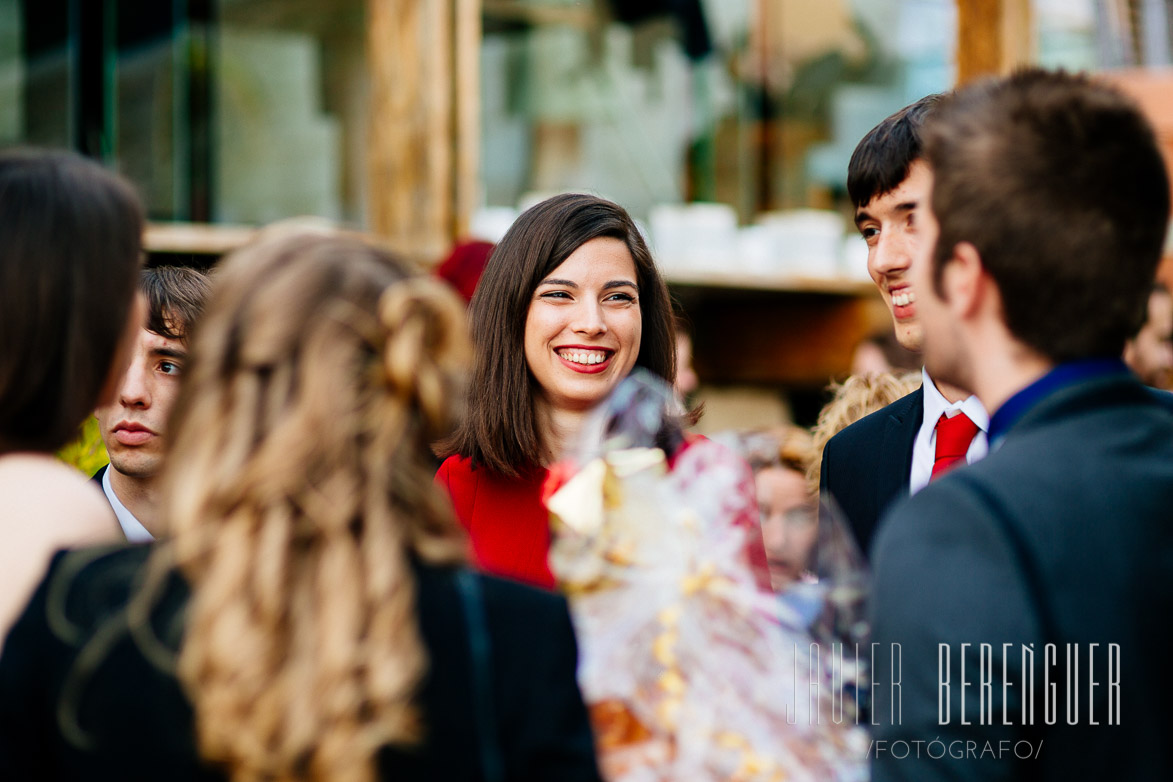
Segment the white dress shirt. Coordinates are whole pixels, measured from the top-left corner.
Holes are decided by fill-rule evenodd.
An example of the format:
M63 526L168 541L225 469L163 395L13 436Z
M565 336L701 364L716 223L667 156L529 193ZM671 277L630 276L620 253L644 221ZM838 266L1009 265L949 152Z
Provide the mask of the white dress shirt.
M988 453L988 441L989 415L977 397L972 395L958 403L950 403L940 392L922 367L922 377L924 393L924 417L914 444L910 480L910 493L914 494L929 484L935 459L936 441L936 426L941 414L947 414L951 417L959 412L966 414L979 428L966 454L967 465L982 459Z
M112 468L108 467L103 474L102 481L102 488L117 517L119 523L128 541L134 543L150 542L154 540L153 536L122 503L112 489L110 478Z

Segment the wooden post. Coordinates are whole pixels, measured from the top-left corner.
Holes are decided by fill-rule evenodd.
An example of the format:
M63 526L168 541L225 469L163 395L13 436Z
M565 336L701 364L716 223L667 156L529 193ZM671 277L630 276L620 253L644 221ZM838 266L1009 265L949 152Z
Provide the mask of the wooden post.
M957 0L958 22L957 66L957 81L959 85L983 76L1009 73L1014 67L1033 62L1033 23L1030 0Z
M466 229L475 201L479 139L479 92L480 0L368 0L368 59L371 83L369 144L369 226L400 252L421 261L434 262L446 253L459 230Z
M482 11L481 0L457 0L455 22L455 110L456 114L455 225L456 238L468 236L472 214L479 204L481 196L480 167L480 100L481 90L479 64L482 39Z

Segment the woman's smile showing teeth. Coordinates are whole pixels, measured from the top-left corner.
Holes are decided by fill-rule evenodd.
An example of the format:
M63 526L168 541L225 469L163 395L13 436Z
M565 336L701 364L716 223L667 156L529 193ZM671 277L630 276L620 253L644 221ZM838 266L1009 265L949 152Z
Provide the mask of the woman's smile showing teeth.
M614 351L607 349L576 347L555 348L554 352L560 358L563 365L578 373L594 373L601 372L607 369Z
M607 357L607 352L602 350L562 349L555 350L561 358L577 364L590 365L602 363Z

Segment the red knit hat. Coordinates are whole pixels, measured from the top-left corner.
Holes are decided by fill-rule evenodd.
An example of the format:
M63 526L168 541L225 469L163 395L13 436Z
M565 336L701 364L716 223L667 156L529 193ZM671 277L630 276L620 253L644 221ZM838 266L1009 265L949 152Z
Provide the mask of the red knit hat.
M466 302L470 302L491 253L495 245L489 242L480 240L467 240L457 243L450 254L435 270L435 274L453 286Z

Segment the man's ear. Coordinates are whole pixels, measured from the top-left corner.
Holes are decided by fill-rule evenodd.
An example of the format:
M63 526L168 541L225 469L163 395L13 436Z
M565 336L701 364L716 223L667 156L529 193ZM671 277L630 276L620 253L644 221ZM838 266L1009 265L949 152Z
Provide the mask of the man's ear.
M963 319L976 313L984 302L987 293L986 288L990 281L986 274L977 248L969 242L959 242L953 248L951 256L942 270L942 286L945 300L956 315Z

